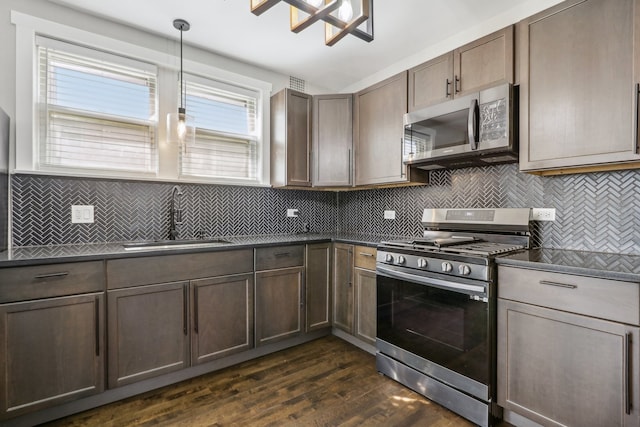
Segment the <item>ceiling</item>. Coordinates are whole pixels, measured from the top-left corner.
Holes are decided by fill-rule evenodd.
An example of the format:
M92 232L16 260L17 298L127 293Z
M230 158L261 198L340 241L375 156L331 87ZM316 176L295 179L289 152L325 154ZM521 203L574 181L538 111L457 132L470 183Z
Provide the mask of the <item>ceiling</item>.
M374 39L370 44L352 36L347 36L332 47L324 46L324 26L318 22L297 35L289 30L289 6L282 1L258 17L250 13L250 0L118 0L100 1L72 0L49 0L57 3L172 38L179 38L179 33L171 23L176 18L183 18L190 22L191 30L184 34L184 42L232 58L304 80L318 87L338 92L405 59L471 28L489 28L495 31L496 17L517 16L534 8L540 9L558 1L548 0L374 0ZM513 20L500 24L508 25Z

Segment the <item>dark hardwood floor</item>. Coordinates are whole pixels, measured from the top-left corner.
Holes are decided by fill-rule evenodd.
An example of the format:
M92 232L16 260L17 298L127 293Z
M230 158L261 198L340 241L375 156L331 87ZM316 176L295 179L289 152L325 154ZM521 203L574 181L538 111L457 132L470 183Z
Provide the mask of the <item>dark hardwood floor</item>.
M466 420L393 381L377 373L373 356L335 337L331 336L264 357L69 417L47 424L49 426L136 426L159 425L206 426L341 426L367 425L392 426L432 426L436 427L471 426Z

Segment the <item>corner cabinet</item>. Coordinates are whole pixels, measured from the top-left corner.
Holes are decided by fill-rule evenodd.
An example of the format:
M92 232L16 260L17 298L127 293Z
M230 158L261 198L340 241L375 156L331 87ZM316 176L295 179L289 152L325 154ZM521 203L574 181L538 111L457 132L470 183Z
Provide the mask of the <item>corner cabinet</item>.
M273 95L271 99L271 180L273 187L311 187L311 167L310 160L312 137L312 97L307 94L287 88Z
M503 266L499 266L498 277L498 404L504 408L546 426L638 426L640 422L640 371L639 284Z
M570 0L528 18L518 24L520 65L520 170L545 174L571 173L640 167L640 156L638 152L638 84L640 80L640 46L637 35L640 30L640 0Z
M420 169L410 168L403 163L403 116L407 111L407 72L405 71L359 92L354 95L354 132L355 154L355 182L356 186L382 184L400 184L412 182L426 183L428 179L428 172Z
M313 148L312 153L313 165L313 186L324 187L349 187L353 185L353 141L352 94L338 94L336 95L319 95L313 97Z
M409 78L408 89L408 110L412 112L432 105L503 83L514 83L514 27L510 26L461 47L410 69L408 73Z
M305 262L306 319L305 324L305 328L306 332L326 328L331 325L331 243L322 243L306 245Z
M333 325L356 338L360 341L371 345L375 345L376 329L376 275L375 271L376 253L377 248L334 243L334 271L333 275L334 289L334 310Z
M333 243L333 276L332 280L333 286L333 326L342 330L353 335L353 315L354 311L353 284L353 245L338 243Z

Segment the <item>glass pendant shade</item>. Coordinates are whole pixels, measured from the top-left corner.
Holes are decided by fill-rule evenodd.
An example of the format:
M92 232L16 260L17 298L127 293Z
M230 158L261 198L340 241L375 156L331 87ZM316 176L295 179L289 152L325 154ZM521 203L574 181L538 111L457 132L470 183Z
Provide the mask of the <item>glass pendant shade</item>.
M179 108L177 113L169 113L167 116L167 139L169 143L185 148L191 146L195 143L195 133L196 129L194 123L194 118L186 114L185 108Z

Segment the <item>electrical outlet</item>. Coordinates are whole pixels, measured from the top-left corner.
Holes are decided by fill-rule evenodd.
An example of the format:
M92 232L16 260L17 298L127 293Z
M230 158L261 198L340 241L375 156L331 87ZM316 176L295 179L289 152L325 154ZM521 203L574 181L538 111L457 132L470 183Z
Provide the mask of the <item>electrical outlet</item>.
M94 223L94 205L72 205L71 214L72 212L72 223Z
M298 217L299 210L297 209L287 209L287 217Z
M533 208L531 214L531 219L537 221L555 221L556 213L556 208Z
M385 210L384 213L384 219L393 220L397 219L396 218L396 211L392 210Z

